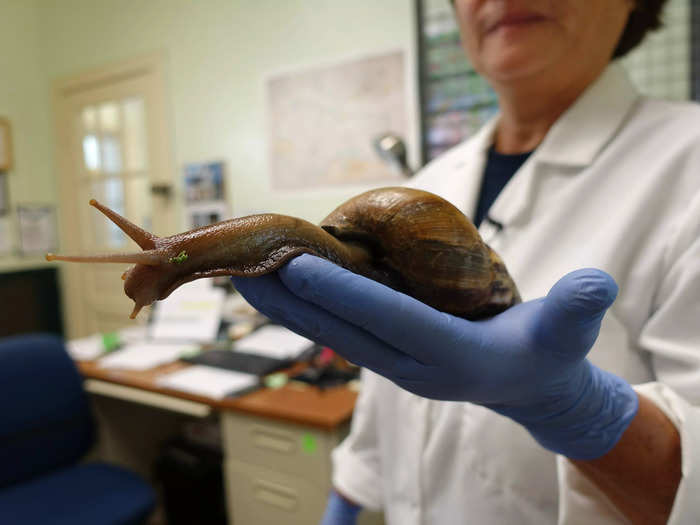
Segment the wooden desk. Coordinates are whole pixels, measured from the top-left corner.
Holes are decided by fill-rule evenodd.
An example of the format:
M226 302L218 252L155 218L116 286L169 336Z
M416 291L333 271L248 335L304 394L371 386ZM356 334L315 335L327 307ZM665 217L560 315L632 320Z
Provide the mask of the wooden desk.
M323 511L330 486L331 474L330 452L345 436L357 394L344 386L322 390L306 385L289 384L279 389L263 389L235 398L217 400L163 388L155 384L158 376L192 365L176 362L144 372L105 370L92 362L78 362L78 367L85 380L85 389L100 397L114 398L191 417L218 417L221 423L224 458L224 471L229 521L238 525L276 525L283 523L291 525L317 523ZM153 411L138 416L132 404L127 414L115 416L113 407L105 409L111 414L102 414L102 426L108 425L108 434L124 441L135 440L134 447L141 450L150 433L149 426L157 425ZM112 450L126 450L123 442L106 447ZM159 433L150 436L157 442Z
M349 420L351 416L357 394L346 387L337 387L321 390L315 387L293 383L278 389L270 389L264 388L240 397L217 400L161 387L155 382L159 376L192 366L184 362L178 361L146 371L122 371L100 368L94 361L76 362L84 379L103 382L144 392L149 392L169 398L179 399L202 405L218 411L233 411L315 427L325 430L331 431ZM176 405L158 405L156 401L153 406L177 411ZM140 402L147 404L156 397L148 398L144 397ZM183 411L191 415L207 415L208 412L194 413ZM98 393L107 392L103 391L95 392L96 388L88 386L88 390Z

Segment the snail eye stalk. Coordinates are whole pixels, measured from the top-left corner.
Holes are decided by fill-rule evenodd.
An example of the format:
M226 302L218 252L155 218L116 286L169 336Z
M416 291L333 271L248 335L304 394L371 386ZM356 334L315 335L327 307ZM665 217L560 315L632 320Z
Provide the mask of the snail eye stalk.
M144 230L127 219L109 208L103 205L94 199L91 199L89 203L100 211L116 225L144 250L150 250L156 248L156 242L159 238L151 233Z
M46 255L46 261L92 262L105 263L133 263L154 266L166 263L168 260L157 248L158 237L142 229L117 213L92 198L89 203L101 212L141 247L145 251L134 253L112 254L82 256L67 256L50 253Z

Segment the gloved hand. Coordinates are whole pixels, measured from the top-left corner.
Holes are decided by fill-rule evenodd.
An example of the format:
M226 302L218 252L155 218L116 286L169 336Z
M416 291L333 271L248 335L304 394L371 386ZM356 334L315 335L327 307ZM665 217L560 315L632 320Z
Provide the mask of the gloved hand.
M355 525L360 511L361 507L353 504L341 496L334 489L329 496L326 508L323 516L320 525Z
M472 322L436 310L410 297L316 257L303 254L275 273L256 278L234 278L234 284L252 305L274 320L319 343L330 347L354 363L368 368L417 395L435 399L473 402L490 408L525 426L537 441L546 448L574 459L591 459L602 456L613 447L636 414L638 403L636 395L627 382L592 365L585 357L598 335L602 318L616 296L617 286L608 274L594 269L578 270L567 275L555 284L546 297L519 304L487 320Z

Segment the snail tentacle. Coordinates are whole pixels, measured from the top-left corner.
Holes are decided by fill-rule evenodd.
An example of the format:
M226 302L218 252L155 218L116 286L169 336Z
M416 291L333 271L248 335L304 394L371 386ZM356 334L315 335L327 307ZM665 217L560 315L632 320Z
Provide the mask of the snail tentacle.
M106 216L127 235L138 244L140 248L147 250L156 248L158 237L136 225L113 210L103 205L93 198L88 204L96 208Z

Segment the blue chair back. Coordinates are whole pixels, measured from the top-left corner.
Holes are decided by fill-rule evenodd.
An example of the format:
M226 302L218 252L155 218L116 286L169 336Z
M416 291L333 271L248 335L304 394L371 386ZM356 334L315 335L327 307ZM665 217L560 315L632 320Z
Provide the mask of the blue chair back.
M0 486L23 481L35 475L75 463L83 456L94 441L94 424L86 395L83 390L80 376L61 339L51 335L24 335L0 339L0 402L3 406L0 413Z

